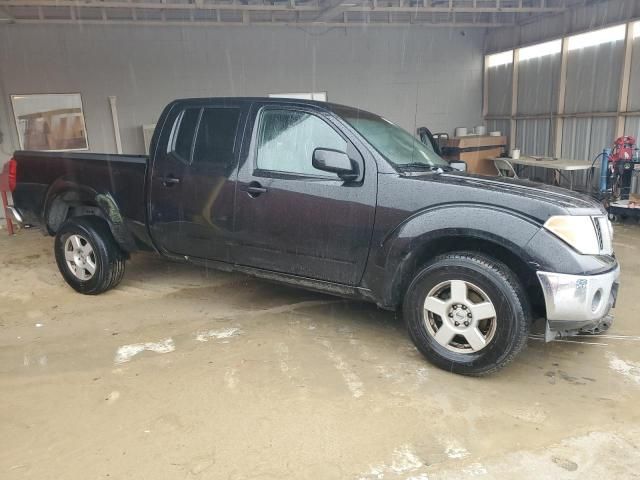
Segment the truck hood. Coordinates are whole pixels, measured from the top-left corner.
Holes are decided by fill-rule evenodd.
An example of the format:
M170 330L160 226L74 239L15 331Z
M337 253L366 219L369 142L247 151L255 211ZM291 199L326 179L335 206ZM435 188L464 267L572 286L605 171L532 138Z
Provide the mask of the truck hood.
M549 216L562 214L579 215L597 215L606 214L602 205L589 196L561 188L530 181L459 173L439 173L411 172L401 175L403 180L424 182L430 184L431 193L436 193L443 202L465 202L495 205L519 212L538 219L544 222Z

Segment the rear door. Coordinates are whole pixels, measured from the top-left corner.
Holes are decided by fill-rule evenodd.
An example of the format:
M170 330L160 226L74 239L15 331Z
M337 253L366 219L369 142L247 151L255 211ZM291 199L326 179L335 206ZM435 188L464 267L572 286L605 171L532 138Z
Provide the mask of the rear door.
M233 254L235 263L291 274L355 286L359 282L366 264L374 218L377 178L375 163L358 143L341 129L338 122L327 112L300 105L285 104L280 105L270 102L263 104L257 103L252 108L249 121L252 126L251 141L242 155L243 162L239 169L236 196L236 232L238 245ZM345 152L360 163L365 171L361 182L347 183L334 174L316 170L312 165L312 154L315 148L328 148Z
M150 226L154 239L161 249L173 254L225 261L230 259L228 244L233 226L233 208L235 181L232 177L237 164L237 152L241 127L245 117L242 104L230 101L218 104L194 105L177 105L170 113L160 136L152 169L150 192Z

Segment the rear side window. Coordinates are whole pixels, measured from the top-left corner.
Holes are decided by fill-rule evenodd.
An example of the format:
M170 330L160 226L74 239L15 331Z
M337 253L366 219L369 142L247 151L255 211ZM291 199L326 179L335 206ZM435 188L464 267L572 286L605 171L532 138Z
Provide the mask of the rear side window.
M225 166L233 163L234 155L234 147L240 112L240 108L204 108L199 126L194 149L193 160L193 164L201 164L220 165Z
M168 150L169 153L173 153L185 162L189 163L191 156L191 149L196 128L200 112L200 108L190 108L182 111L178 116L175 121L171 132Z
M256 163L258 169L306 175L336 177L326 172L315 169L312 164L312 153L317 148L324 148L347 152L347 142L335 130L319 117L302 111L269 109L262 112L259 124L257 158Z

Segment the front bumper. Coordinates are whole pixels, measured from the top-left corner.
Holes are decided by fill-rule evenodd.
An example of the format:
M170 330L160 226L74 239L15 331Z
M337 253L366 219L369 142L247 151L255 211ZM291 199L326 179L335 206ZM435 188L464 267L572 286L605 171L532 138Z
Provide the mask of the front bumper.
M615 305L617 295L620 270L618 265L614 270L598 275L571 275L547 272L536 272L541 284L546 306L546 314L548 325L547 339L560 335L574 335L580 333L593 333L607 329L614 319L608 313Z

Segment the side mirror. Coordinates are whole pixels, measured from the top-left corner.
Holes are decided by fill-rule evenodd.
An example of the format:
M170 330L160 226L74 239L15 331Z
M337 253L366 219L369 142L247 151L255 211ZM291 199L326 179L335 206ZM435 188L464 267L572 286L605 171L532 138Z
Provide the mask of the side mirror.
M316 148L313 152L312 163L313 167L319 170L337 174L340 178L346 181L355 180L359 175L357 163L351 160L346 153L336 150L320 148Z

